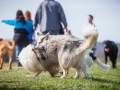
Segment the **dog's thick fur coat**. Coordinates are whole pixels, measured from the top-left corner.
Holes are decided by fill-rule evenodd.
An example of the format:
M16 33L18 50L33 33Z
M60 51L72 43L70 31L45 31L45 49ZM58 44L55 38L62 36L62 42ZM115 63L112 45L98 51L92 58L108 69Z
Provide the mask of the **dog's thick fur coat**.
M86 50L92 48L92 47L96 41L98 36L98 34L97 30L93 27L89 27L85 28L83 32L84 40L81 40L75 37L67 35L61 36L60 35L54 36L50 36L49 38L49 34L47 34L44 36L39 35L39 37L36 48L34 49L38 49L38 52L35 52L37 56L38 59L43 61L47 60L49 63L49 61L53 61L57 60L59 63L59 64L63 70L63 76L60 78L62 78L66 77L69 71L70 67L72 67L76 69L76 73L75 78L79 78L81 69L81 65L85 55L84 55ZM44 48L44 52L41 52L43 48ZM47 66L42 65L45 67ZM48 66L47 68L49 68Z
M8 70L11 69L12 69L12 59L14 50L15 44L14 40L6 41L1 38L0 39L0 69L2 69L3 63L3 56L7 53L9 57L9 65ZM11 42L12 45L10 45Z
M29 72L33 72L35 77L37 75L42 71L47 71L50 72L51 76L53 76L58 73L60 65L63 70L63 75L60 77L62 78L66 77L68 73L70 68L72 67L76 69L76 73L75 78L79 78L81 69L82 69L82 63L84 59L86 50L90 49L93 46L97 39L98 35L98 34L97 30L93 27L88 27L86 28L85 28L83 33L84 39L84 40L79 39L73 36L67 35L65 35L49 36L50 33L46 34L45 36L41 35L39 35L37 45L35 48L31 49L31 45L29 50L29 46L23 49L18 58L21 63ZM33 70L34 68L35 70L35 71ZM35 52L32 52L33 51ZM41 69L42 67L42 70Z
M33 76L37 76L43 71L48 71L43 67L42 63L43 64L42 62L39 61L36 56L32 49L35 47L31 44L29 45L25 48L23 48L23 49L19 55L18 58L19 61L25 69L29 72L33 74ZM57 68L52 68L51 71L48 72L52 75L50 76L52 76L56 75L59 71L59 68L55 69ZM44 63L45 64L46 64L48 63Z

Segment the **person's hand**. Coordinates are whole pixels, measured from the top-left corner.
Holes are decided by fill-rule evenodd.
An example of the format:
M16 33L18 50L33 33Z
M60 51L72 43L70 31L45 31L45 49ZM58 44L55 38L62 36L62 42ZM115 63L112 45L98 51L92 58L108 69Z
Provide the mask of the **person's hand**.
M70 31L66 26L65 29L67 33Z
M66 31L66 32L70 32L69 31L67 27L63 29L67 30Z
M36 30L37 28L37 26L34 26L33 29Z

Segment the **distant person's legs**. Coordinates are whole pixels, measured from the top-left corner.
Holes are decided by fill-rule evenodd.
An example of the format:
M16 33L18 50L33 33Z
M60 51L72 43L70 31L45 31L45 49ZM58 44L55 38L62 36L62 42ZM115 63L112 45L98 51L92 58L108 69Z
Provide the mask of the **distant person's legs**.
M54 30L56 31L50 31L51 33L51 35L59 35L60 33L60 31L58 30ZM46 31L41 33L44 34L42 35L46 35L49 31Z
M17 61L17 56L19 56L19 54L21 51L23 47L21 47L23 46L17 43L16 46L16 54L17 66L22 66L19 61L18 59Z
M33 42L33 40L31 39L29 39L29 44L32 44Z
M96 48L93 47L92 49L93 53L94 54L95 54Z

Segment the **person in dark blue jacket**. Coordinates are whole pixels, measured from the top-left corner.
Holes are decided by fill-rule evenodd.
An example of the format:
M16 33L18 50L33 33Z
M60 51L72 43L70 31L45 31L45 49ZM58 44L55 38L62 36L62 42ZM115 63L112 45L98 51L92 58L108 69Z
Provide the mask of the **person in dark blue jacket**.
M39 6L36 12L35 17L34 26L34 30L36 30L39 23L40 27L40 30L44 35L50 31L51 31L51 35L53 35L64 34L63 29L63 28L66 29L66 33L67 32L69 31L67 27L67 22L65 14L63 9L60 3L54 0L44 0ZM64 26L62 29L61 22Z
M27 30L28 29L33 27L33 23L31 21L27 20L25 20L24 16L21 10L18 10L16 14L16 19L14 20L2 20L3 23L5 23L9 25L11 25L15 27L14 30L14 35L13 40L15 41L16 45L16 58L18 56L22 49L28 45L29 44L28 35L29 34ZM18 62L17 65L20 66L21 66L21 65L19 61L16 62Z

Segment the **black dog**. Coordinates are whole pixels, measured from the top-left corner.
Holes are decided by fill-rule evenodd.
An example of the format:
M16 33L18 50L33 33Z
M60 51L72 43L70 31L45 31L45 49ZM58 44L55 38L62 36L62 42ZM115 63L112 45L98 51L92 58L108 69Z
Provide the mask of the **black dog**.
M116 44L112 41L109 40L105 40L103 43L105 56L105 62L107 65L107 57L109 57L112 63L112 67L115 68L116 68L116 61L118 52L118 48Z

